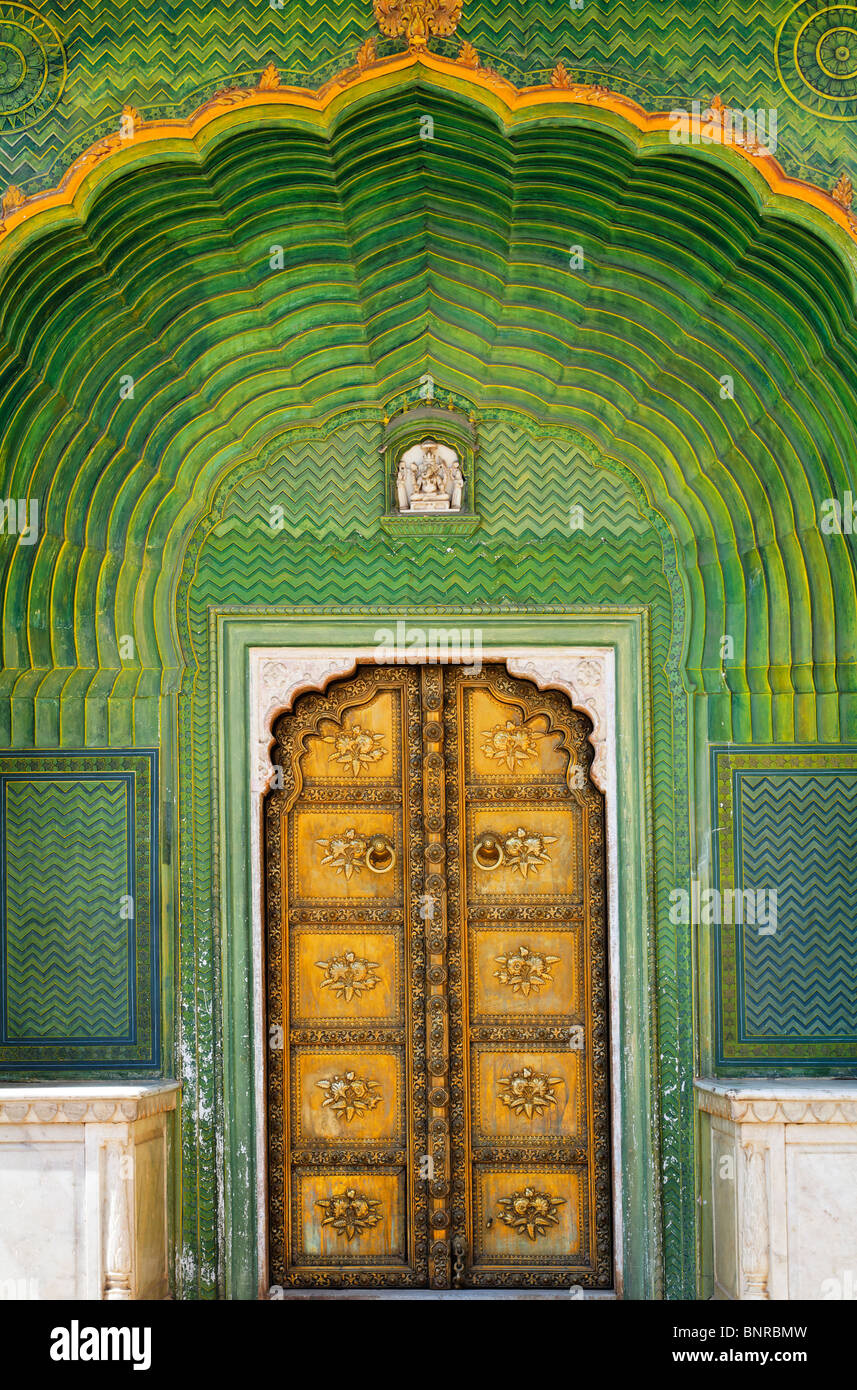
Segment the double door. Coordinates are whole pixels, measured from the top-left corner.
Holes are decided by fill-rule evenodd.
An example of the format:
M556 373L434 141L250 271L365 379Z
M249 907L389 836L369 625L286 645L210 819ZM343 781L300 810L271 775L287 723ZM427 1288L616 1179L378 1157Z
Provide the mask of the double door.
M321 694L304 694L275 727L275 777L265 807L270 1282L286 1287L607 1287L612 1283L610 1195L604 826L603 798L589 778L588 723L559 692L541 692L497 666L366 666Z

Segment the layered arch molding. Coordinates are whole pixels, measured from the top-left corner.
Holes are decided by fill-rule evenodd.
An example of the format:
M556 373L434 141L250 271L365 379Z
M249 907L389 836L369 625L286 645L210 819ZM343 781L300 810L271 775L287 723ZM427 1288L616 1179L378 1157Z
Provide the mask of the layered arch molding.
M613 113L544 97L513 107L479 82L414 66L362 78L326 105L297 102L218 110L190 136L169 135L115 152L74 188L7 232L0 246L0 412L5 498L37 499L41 521L35 545L3 543L3 718L13 726L16 701L88 682L129 697L173 691L193 654L180 641L174 601L187 543L231 470L269 467L286 453L291 428L330 421L346 410L378 411L431 373L439 394L456 393L479 409L507 408L572 430L602 455L633 471L674 535L689 617L683 658L688 689L707 698L710 735L743 741L834 740L857 737L855 572L851 536L821 532L821 503L854 490L857 406L854 249L845 229L811 204L778 194L747 157L727 148L680 148Z

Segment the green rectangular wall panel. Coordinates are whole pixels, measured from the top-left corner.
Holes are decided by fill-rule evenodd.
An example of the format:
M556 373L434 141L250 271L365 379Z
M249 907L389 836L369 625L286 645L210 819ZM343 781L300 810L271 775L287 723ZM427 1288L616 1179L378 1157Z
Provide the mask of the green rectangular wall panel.
M0 757L0 1073L142 1069L159 1066L159 1001L156 824L152 813L158 756L152 751L95 756L79 753Z
M794 747L782 750L713 749L713 823L719 851L715 888L776 892L776 916L769 921L737 921L738 912L724 904L719 925L717 1050L719 1064L780 1069L793 1066L839 1070L857 1062L857 933L850 881L857 854L857 752L844 747L829 751Z

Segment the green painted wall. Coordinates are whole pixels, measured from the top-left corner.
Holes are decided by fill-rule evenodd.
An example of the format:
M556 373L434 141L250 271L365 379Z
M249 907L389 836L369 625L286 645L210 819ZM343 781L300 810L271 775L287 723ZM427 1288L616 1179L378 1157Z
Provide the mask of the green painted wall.
M661 519L645 506L638 483L620 470L594 466L569 431L538 429L505 411L481 422L475 486L481 525L471 537L389 538L379 528L385 489L377 421L337 420L291 446L287 438L277 463L228 478L190 545L179 595L198 674L179 700L183 745L182 822L184 833L182 920L197 924L191 950L183 954L184 1046L195 1057L184 1102L183 1160L188 1177L184 1207L184 1267L189 1286L204 1292L214 1288L216 1129L207 1112L206 1098L218 1088L218 1047L206 1010L199 1009L196 992L202 979L204 998L219 989L218 958L210 943L218 928L245 922L229 900L212 914L227 885L216 883L218 806L213 796L211 730L222 721L222 686L213 688L210 613L257 607L261 616L309 604L319 615L319 629L305 623L303 643L311 646L336 611L417 612L416 623L477 598L486 620L505 611L525 614L602 611L605 627L613 612L640 605L647 621L645 735L652 747L639 774L656 788L650 855L654 861L651 892L665 902L672 883L687 873L689 820L686 783L686 700L676 674L683 622L673 545ZM690 936L664 925L645 947L658 957L661 987L644 1001L659 1048L661 1127L653 1133L664 1152L663 1196L671 1231L662 1268L636 1271L641 1288L695 1289L693 1184L692 1035L682 1024L681 1009L691 992ZM231 1267L232 1286L247 1292L247 1251ZM242 1208L235 1232L253 1228L252 1212ZM572 529L572 507L582 506L584 526ZM680 608L675 634L670 579ZM248 1078L231 1093L237 1101L250 1085ZM243 1199L251 1180L239 1184Z
M696 1288L692 1072L714 1065L715 983L711 942L668 921L668 891L711 866L709 743L833 749L856 736L857 591L851 537L820 532L819 506L855 486L855 258L849 242L822 214L774 196L749 165L727 150L684 151L638 136L617 117L545 104L513 118L463 79L416 70L376 79L342 98L329 115L261 108L225 115L198 149L165 138L142 157L107 162L74 211L57 208L23 225L0 243L0 453L5 497L39 502L38 543L0 536L0 745L15 754L160 748L158 875L164 952L165 1067L183 1078L180 1290L188 1297L252 1291L252 1274L218 1226L217 1157L237 1011L222 1010L220 962L229 940L213 830L220 812L212 762L224 673L212 665L212 609L312 607L323 618L348 606L523 613L527 624L552 611L642 608L647 795L651 810L652 1011L658 1046L644 1061L657 1082L664 1292L689 1297ZM426 542L382 529L381 420L417 394L425 373L477 422L476 531ZM426 109L436 122L433 142L417 134ZM585 247L584 269L570 269L569 246ZM568 524L579 503L588 522L582 531ZM271 505L283 506L283 528L269 526ZM734 398L720 395L724 373L734 379Z
M560 58L578 80L606 84L650 109L686 108L717 93L737 107L778 108L778 157L790 173L831 186L842 166L854 168L857 146L851 125L857 104L854 61L835 57L857 15L854 5L823 6L815 0L721 0L716 7L692 0L586 0L576 9L566 0L466 0L456 36L432 43L436 51L456 54L462 37L476 45L482 59L518 85L542 83ZM123 103L132 102L149 119L187 115L217 89L250 82L272 60L290 84L314 87L349 65L367 36L380 38L370 0L293 0L249 6L234 0L148 0L130 5L101 0L96 14L81 0L43 0L35 7L7 0L2 13L0 40L13 41L28 60L7 72L0 94L0 181L23 183L28 192L55 183L84 148L116 127ZM380 39L379 52L401 49L401 41Z

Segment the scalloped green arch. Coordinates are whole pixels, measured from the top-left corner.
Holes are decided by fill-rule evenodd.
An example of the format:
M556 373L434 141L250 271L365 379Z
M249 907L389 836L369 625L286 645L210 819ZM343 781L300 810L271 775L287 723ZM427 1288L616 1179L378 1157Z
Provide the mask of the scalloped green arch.
M848 540L819 533L818 507L852 487L857 410L854 245L813 205L774 193L750 160L722 147L680 150L661 131L640 132L614 112L544 102L510 113L500 97L459 77L409 67L342 93L324 110L262 104L218 118L189 140L161 138L98 164L67 206L49 206L5 235L0 256L0 411L6 496L37 497L44 527L37 546L7 548L3 558L3 696L35 700L49 671L66 671L76 697L85 670L96 687L137 695L175 689L182 662L173 607L185 546L220 480L238 464L262 466L286 445L288 428L356 407L379 409L432 370L441 390L572 428L597 451L633 470L676 538L690 618L685 664L690 690L707 694L712 736L766 741L854 737L855 574ZM735 638L735 662L720 661L722 634ZM136 661L121 660L120 638L134 635ZM435 138L420 140L420 116L432 114ZM573 245L584 247L584 269L569 269ZM734 380L734 399L721 399L721 377ZM270 268L274 246L283 247L283 270Z
M348 418L378 419L430 370L439 388L487 419L501 411L559 433L594 466L633 476L674 540L687 617L681 666L693 709L698 770L706 739L782 743L855 740L855 573L851 537L819 531L821 501L855 490L855 243L818 200L796 198L753 161L725 148L674 148L665 130L546 90L513 109L501 92L439 65L406 61L335 92L330 100L261 99L172 134L161 129L70 178L65 192L12 216L0 241L0 449L6 498L35 498L41 522L37 545L3 544L0 740L18 747L161 743L166 801L176 792L176 720L185 777L194 780L188 748L195 737L204 763L211 731L203 701L164 699L191 685L200 662L181 612L198 545L221 520L220 501L234 481L288 457L301 432L333 431ZM174 911L177 868L164 920L182 938L181 1025L198 1050L184 1072L188 1100L182 1135L186 1230L189 1287L215 1288L217 1247L214 1177L194 1185L194 1172L215 1172L217 938L207 886L212 846L189 822L208 828L210 766L180 802L182 909ZM692 1072L689 945L678 963L660 940L660 1041ZM684 787L658 797L666 840L687 836ZM671 1240L692 1202L690 1167L672 1173ZM661 704L659 716L678 745L686 727ZM666 886L672 857L658 845L658 872ZM721 658L722 635L734 637L734 659ZM434 119L433 140L419 138L424 114ZM582 269L569 264L573 246L584 248Z

